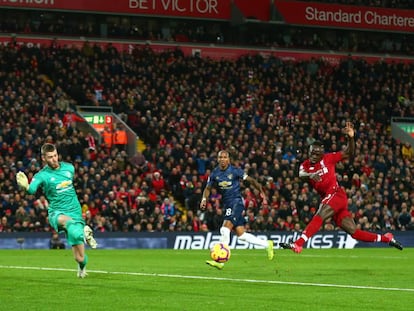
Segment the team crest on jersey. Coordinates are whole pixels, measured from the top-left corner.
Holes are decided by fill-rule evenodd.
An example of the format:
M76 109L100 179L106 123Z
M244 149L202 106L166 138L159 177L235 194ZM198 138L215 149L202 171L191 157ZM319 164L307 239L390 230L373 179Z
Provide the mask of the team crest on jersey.
M233 179L233 174L230 174L226 177L229 179Z

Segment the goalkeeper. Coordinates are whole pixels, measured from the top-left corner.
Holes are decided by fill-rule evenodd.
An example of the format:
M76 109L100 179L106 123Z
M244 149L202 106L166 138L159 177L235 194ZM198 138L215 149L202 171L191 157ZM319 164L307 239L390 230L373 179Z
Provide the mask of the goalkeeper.
M54 144L46 143L41 148L41 155L42 159L46 164L33 178L29 184L27 176L22 172L18 172L16 175L17 184L30 194L35 194L40 186L50 203L48 211L49 224L58 232L66 232L67 242L71 245L74 257L78 265L77 277L83 278L87 275L85 267L88 261L88 257L85 253L84 243L85 239L91 248L96 248L97 244L93 237L92 230L89 226L85 226L84 218L82 218L81 207L73 183L75 169L72 164L64 162L59 162L57 149Z

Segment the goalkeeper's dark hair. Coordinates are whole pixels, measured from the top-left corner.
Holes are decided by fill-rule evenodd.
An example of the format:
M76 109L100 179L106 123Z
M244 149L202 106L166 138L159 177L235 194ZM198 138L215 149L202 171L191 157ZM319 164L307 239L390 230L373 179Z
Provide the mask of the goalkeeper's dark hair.
M57 150L55 145L50 143L46 143L42 145L41 150L41 155L44 155L49 152L53 152L53 151Z

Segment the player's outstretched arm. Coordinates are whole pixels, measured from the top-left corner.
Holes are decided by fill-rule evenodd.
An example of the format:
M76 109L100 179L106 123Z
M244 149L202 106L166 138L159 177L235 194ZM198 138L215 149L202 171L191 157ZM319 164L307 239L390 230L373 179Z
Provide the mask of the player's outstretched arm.
M355 142L354 138L355 132L353 126L351 122L346 122L346 125L344 129L344 133L345 133L348 139L348 143L344 151L343 152L343 158L346 159L351 158L354 156L355 152Z

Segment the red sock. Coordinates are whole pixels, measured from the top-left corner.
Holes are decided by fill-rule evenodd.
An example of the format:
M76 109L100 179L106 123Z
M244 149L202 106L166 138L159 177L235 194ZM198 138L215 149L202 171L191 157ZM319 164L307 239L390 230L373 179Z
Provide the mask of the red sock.
M323 221L322 217L318 216L320 215L315 215L310 222L306 227L302 234L302 235L296 242L295 240L295 244L299 246L303 246L303 244L319 230L322 225ZM306 238L302 237L305 236Z
M369 242L378 242L378 239L379 237L382 242L382 237L377 234L370 232L357 229L353 235L351 236L355 239L360 241Z

